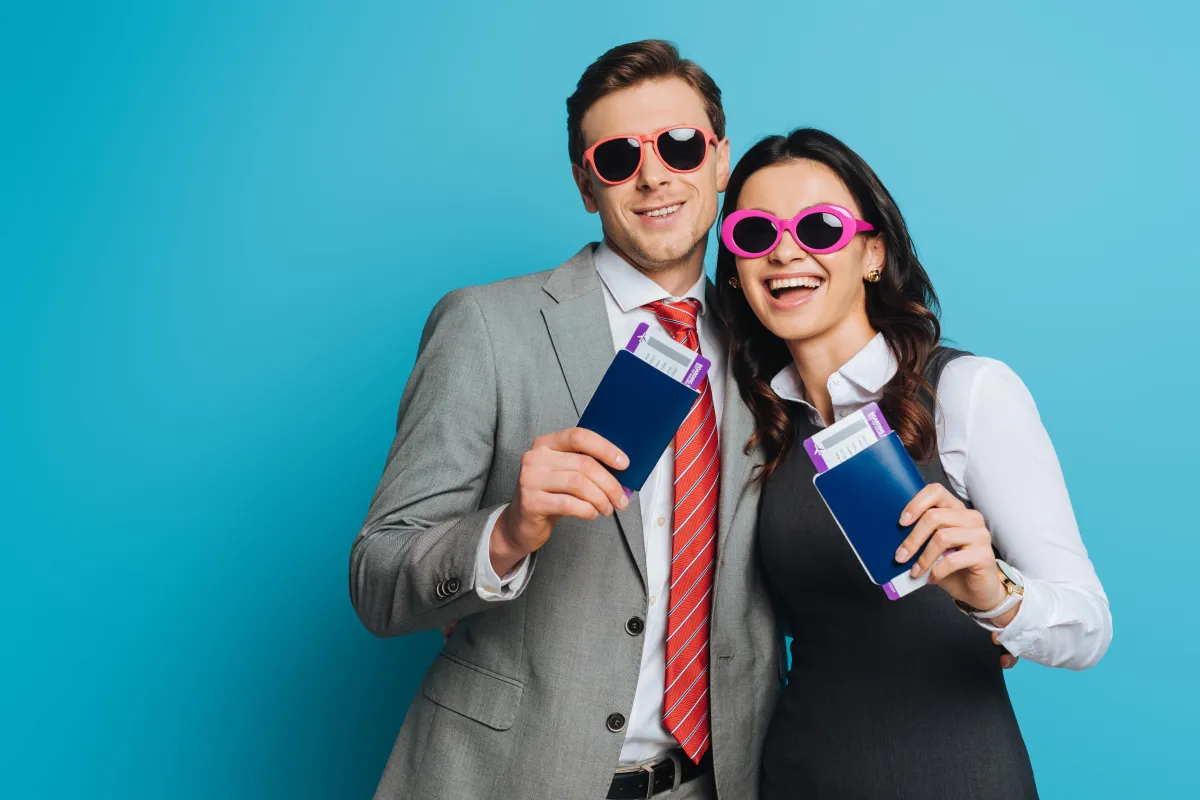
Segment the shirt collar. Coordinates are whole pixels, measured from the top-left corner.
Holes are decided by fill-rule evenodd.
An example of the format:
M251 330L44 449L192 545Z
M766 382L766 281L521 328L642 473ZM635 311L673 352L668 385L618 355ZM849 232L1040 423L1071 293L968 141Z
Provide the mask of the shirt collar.
M613 297L621 311L626 313L653 302L663 300L679 300L684 298L670 296L666 290L646 275L629 264L605 242L601 242L594 254L595 268L600 278ZM703 273L699 279L682 297L700 301L700 315L704 314L707 308L705 292L707 278Z
M835 373L856 385L869 394L878 394L897 371L897 363L882 333L877 333L864 347ZM803 383L794 362L789 362L772 380L770 386L777 396L785 400L806 403ZM831 386L830 391L831 397L836 396Z

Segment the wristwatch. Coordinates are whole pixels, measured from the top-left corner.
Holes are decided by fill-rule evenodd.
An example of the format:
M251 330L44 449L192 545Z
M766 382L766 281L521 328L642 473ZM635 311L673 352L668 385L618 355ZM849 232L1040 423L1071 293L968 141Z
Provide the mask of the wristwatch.
M996 559L996 563L1001 580L1006 590L1006 597L996 607L985 610L981 610L959 600L955 600L956 605L964 612L973 617L981 619L989 619L994 618L1008 611L1022 601L1024 594L1024 585L1023 578L1017 569L1000 559Z

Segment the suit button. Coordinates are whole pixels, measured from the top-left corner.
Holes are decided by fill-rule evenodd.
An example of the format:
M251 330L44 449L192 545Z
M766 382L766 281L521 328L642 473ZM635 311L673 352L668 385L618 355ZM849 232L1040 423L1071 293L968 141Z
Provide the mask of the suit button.
M618 713L613 713L606 719L606 727L611 732L620 732L624 728L626 721L625 717Z
M457 594L461 587L460 583L458 579L451 579L446 582L446 590L448 595L452 595Z
M627 620L625 628L628 634L632 636L637 636L644 632L644 623L642 619L635 616Z
M440 599L444 599L446 595L445 594L445 582L443 581L438 583L435 589L435 592L439 600Z

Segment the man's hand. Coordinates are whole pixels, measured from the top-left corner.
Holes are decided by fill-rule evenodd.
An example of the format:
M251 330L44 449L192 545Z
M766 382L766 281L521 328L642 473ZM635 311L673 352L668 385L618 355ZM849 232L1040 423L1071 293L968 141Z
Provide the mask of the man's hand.
M512 502L501 514L492 531L490 549L492 565L498 575L505 576L526 556L542 547L548 539L557 520L565 516L589 520L612 515L614 510L627 508L629 500L619 482L603 467L604 463L618 470L628 467L628 457L615 446L595 432L576 427L538 437L522 458L519 477Z

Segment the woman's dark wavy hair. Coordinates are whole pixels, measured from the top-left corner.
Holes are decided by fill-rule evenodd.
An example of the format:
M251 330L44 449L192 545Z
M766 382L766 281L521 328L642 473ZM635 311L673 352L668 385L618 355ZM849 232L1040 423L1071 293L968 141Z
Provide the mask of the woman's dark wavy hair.
M747 179L762 168L801 159L822 163L839 176L857 202L863 219L876 227L873 235L885 237L886 259L880 282L866 284L866 310L871 326L882 334L899 362L897 373L884 388L879 406L908 449L920 460L930 459L936 444L934 421L926 401L934 395L923 373L929 357L940 341L939 304L932 283L919 261L900 210L883 184L863 159L840 140L818 129L800 128L785 136L772 136L759 141L741 159L733 171L724 198L721 220L738 209L738 198ZM786 457L792 445L793 429L785 402L768 386L773 376L791 361L786 344L759 321L741 291L730 286L729 279L737 275L734 254L718 241L716 281L718 299L729 330L730 365L742 395L756 417L756 430L746 446L747 452L761 445L767 458L757 477L764 482Z

